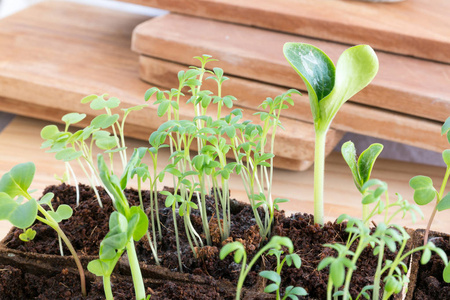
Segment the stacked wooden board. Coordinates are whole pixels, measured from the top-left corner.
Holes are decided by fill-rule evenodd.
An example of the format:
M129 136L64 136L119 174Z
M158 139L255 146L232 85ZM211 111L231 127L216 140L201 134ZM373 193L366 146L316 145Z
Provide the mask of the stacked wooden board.
M236 105L255 108L267 96L273 97L289 88L295 88L305 91L305 85L283 57L282 48L285 42L301 42L313 44L324 50L335 62L348 45L229 23L172 13L148 21L138 26L134 32L132 46L134 51L140 54L140 75L144 80L166 87L176 86L176 71L197 63L192 57L198 55L200 51L211 55L220 60L216 65L224 69L231 79L224 84L225 93L236 95L239 100ZM450 114L450 65L445 63L430 61L397 54L378 51L380 70L377 76L369 86L346 103L331 126L338 130L348 131L403 143L435 151L442 151L447 145L445 138L440 135L440 125ZM306 93L296 103L296 108L283 112L286 117L309 122L312 120ZM363 30L355 24L354 31Z
M0 44L9 46L0 48L0 110L47 120L54 122L61 122L60 118L66 113L75 111L85 113L91 118L98 112L91 110L89 106L79 101L88 94L107 94L120 98L124 107L144 104L144 92L152 86L141 81L138 74L139 65L138 56L130 50L131 35L134 28L148 17L71 3L57 2L44 2L0 21ZM275 153L277 157L275 163L278 167L302 171L312 165L314 150L314 137L312 124L283 116L282 121L286 130L280 130L277 135ZM149 108L135 112L127 120L126 135L147 140L152 131L165 121L157 116L157 107L149 102ZM332 150L343 134L339 131L333 129L328 136L328 154ZM195 112L185 103L181 108L181 118L192 119ZM245 109L244 117L256 122L259 118L253 115L256 109Z

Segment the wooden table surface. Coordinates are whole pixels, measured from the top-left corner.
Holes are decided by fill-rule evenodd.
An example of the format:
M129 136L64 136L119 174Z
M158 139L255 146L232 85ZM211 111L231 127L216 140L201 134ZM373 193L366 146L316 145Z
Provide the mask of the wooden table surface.
M49 122L23 117L16 117L0 134L0 176L6 172L15 165L22 162L33 161L36 165L36 175L32 188L38 191L34 194L37 198L45 187L45 186L58 183L53 174L63 175L64 169L63 163L54 159L54 155L39 148L42 142L39 131ZM355 187L349 170L339 153L332 153L326 160L325 189L325 212L326 220L333 220L342 213L360 216L360 197ZM430 176L438 187L446 170L441 167L426 166L419 164L401 162L384 159L380 159L376 162L372 177L388 182L391 199L395 199L395 193L399 193L405 198L411 201L413 192L408 183L413 176L420 174ZM301 172L275 169L274 175L273 192L274 196L290 199L289 203L285 203L280 207L288 213L297 212L313 213L313 169ZM450 211L445 211L437 214L432 229L445 232L450 232ZM245 193L239 177L233 175L231 179L231 196L246 202ZM403 225L414 228L424 228L432 209L432 205L422 208L426 218L413 225L410 218L398 221ZM145 141L129 139L127 144L129 148L147 146ZM4 236L10 227L7 222L1 221L0 226L0 238ZM160 171L164 167L164 162L168 157L168 151L162 153L158 167ZM81 182L85 182L79 169L75 168ZM161 183L161 187L170 183L166 181Z

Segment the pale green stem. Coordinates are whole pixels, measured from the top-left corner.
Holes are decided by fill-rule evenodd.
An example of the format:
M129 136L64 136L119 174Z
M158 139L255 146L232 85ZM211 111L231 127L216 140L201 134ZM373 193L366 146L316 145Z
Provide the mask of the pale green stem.
M131 271L136 298L138 300L145 300L145 288L140 268L138 259L136 253L133 239L131 238L128 242L126 247L128 259Z
M326 131L321 131L316 129L315 151L314 170L314 220L315 224L324 225L324 204L323 200L324 186L324 175L325 157L325 153Z
M65 163L67 168L70 172L71 173L73 178L75 182L74 184L76 189L76 206L78 206L79 205L80 195L79 187L77 179L75 174L69 162L67 162Z
M105 296L106 300L113 300L114 298L112 292L111 285L110 276L103 276L103 284Z
M37 215L36 219L49 226L53 228L62 239L68 248L74 259L80 276L80 282L82 295L85 296L87 295L86 289L85 276L83 268L78 256L70 241L65 234L61 229L56 221L38 204L38 210L44 215L45 219L38 216Z
M428 237L432 222L433 222L435 215L437 211L437 206L441 199L442 199L445 189L450 173L450 167L447 167L446 171L441 187L439 194L437 195L438 199L437 200L431 216L430 217L425 231L424 240L424 245L426 245L428 240Z
M381 271L382 265L384 258L384 250L385 244L383 240L379 245L380 249L380 250L378 254L378 260L377 267L374 278L373 290L373 294L372 299L377 300L379 299L380 282L381 278Z

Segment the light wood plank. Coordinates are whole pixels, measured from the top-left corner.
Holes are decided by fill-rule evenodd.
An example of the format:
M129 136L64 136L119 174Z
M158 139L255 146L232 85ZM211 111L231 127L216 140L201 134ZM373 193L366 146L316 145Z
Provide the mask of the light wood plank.
M173 14L169 14L146 22L138 26L134 32L132 47L138 53L188 65L197 64L192 58L200 50L220 60L219 65L229 74L291 88L305 89L303 82L285 59L281 50L285 42L301 42L313 44L326 52L335 63L347 46L329 42L232 24ZM353 97L351 101L438 121L444 121L450 114L450 65L411 58L382 52L378 52L380 67L378 74L370 85Z
M399 113L362 105L356 103L346 102L333 121L332 128L343 131L347 131L402 143L426 149L441 152L449 146L446 137L440 134L441 123ZM223 95L232 95L238 98L234 105L246 108L256 108L267 97L275 97L285 92L285 88L224 74L231 79L223 84L222 91ZM140 60L140 75L143 80L159 86L170 87L177 85L177 72L187 68L187 66L176 63L141 55ZM282 112L283 116L305 121L312 122L312 116L310 110L308 96L295 96L295 105ZM208 80L203 84L203 88L216 92L218 87L214 81Z
M143 95L150 85L139 80L138 71L138 56L129 49L132 29L147 17L94 7L62 2L45 2L0 21L0 44L10 46L0 48L0 110L56 121L65 113L74 111L83 112L91 116L95 113L86 105L80 104L80 99L89 94L102 94L106 92L120 99L125 107L144 104ZM309 123L283 118L286 131L280 131L276 141L276 154L285 161L281 165L304 169L312 163L314 139L313 128ZM127 121L132 136L147 140L150 134L165 121L157 116L156 106L150 104L149 108L136 112ZM328 138L329 144L327 151L331 151L343 134L332 130ZM184 104L180 118L193 119L194 111ZM251 109L244 111L244 118L257 121ZM214 115L214 108L209 112Z
M32 187L39 190L35 193L37 198L48 184L59 184L54 178L54 174L62 175L64 171L64 164L54 159L54 154L44 152L40 147L42 140L39 134L42 127L49 122L17 116L0 135L0 176L11 169L14 165L27 161L33 161L36 165L36 176ZM333 220L344 212L360 217L360 196L355 187L349 170L339 153L333 153L326 158L325 185L325 212L326 220ZM313 213L313 169L302 172L274 169L273 197L287 198L290 202L279 205L289 214L293 212L300 212ZM411 201L413 193L407 182L414 176L420 174L430 176L435 184L441 182L445 172L445 168L382 159L378 159L371 177L388 182L391 201L396 198L395 193L399 193L405 198ZM244 189L240 177L233 173L230 182L231 196L247 203ZM450 211L445 211L437 214L432 229L450 233ZM413 225L409 217L404 220L396 219L400 224L414 228L424 228L427 220L422 220ZM164 150L159 156L158 170L162 170L169 156L168 151ZM144 141L128 139L127 144L130 148L146 146ZM75 171L78 175L80 182L87 183L78 166L74 165ZM426 218L430 216L433 204L422 208ZM9 224L1 223L0 228L0 238L9 228ZM171 181L168 176L160 185L160 189L165 185L169 186ZM117 160L114 164L118 167L121 163Z
M409 0L398 3L368 3L344 0L248 0L244 1L238 0L126 0L126 1L160 8L184 14L188 14L213 19L265 28L348 44L370 44L376 49L450 63L450 58L450 3L445 0Z

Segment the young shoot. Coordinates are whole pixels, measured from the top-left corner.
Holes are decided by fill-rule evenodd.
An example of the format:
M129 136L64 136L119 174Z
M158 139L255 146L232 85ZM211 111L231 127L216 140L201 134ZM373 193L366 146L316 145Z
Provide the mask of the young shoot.
M357 160L355 145L354 147L353 142L349 141L342 145L341 152L344 159L350 168L352 173L354 182L358 190L364 198L366 191L362 189L362 188L367 181L369 181L372 170L376 159L379 155L383 149L383 145L378 143L372 144L365 150L361 154ZM370 220L368 217L370 212L368 204L363 204L362 219L367 226Z
M285 290L283 298L281 298L280 292L281 276L281 272L283 267L285 263L289 266L294 265L297 269L301 267L301 258L295 253L285 255L283 259L280 258L284 252L278 249L272 249L266 254L275 256L277 260L277 267L275 271L270 271L266 270L259 273L260 276L274 282L264 288L264 292L269 293L276 292L276 300L284 300L288 298L295 300L298 299L298 296L306 296L307 294L306 290L300 287L288 286Z
M378 59L372 48L367 45L358 45L345 50L340 57L336 67L328 56L321 50L309 44L297 43L285 43L283 51L287 60L302 79L308 92L313 119L316 139L315 146L314 175L314 220L316 224L324 225L323 202L324 178L325 143L326 135L333 119L342 105L349 99L370 83L378 71Z
M426 205L436 199L435 205L426 227L424 238L424 246L427 242L430 229L437 211L441 211L450 209L450 193L448 193L444 196L445 191L449 176L450 176L450 149L445 149L442 154L443 160L446 165L446 171L440 188L438 192L433 185L432 179L429 177L420 175L413 177L408 184L414 189L414 201L419 205ZM446 134L450 144L450 116L442 126L441 131L442 135Z
M30 162L15 165L9 172L4 174L0 180L0 220L8 220L12 225L25 230L20 238L25 241L32 240L36 233L33 229L28 228L37 220L49 226L55 230L60 238L64 241L76 263L80 276L82 296L86 296L86 287L84 271L77 254L70 241L58 225L62 220L69 219L72 215L72 208L66 204L59 205L55 212L51 206L51 201L54 196L52 193L48 193L42 197L39 202L31 196L28 191L32 183L35 172L35 165ZM45 210L43 205L47 205L51 208L50 211ZM27 201L24 202L24 197ZM42 216L38 215L39 212Z
M241 296L241 291L246 277L254 265L264 252L271 249L280 250L282 246L287 247L290 254L294 253L293 252L293 244L291 240L287 237L273 236L269 242L257 252L251 261L247 264L247 255L244 246L239 242L234 242L226 244L220 251L220 259L222 260L228 255L234 252L234 261L237 263L241 263L241 270L240 275L238 281L235 300L239 300Z

